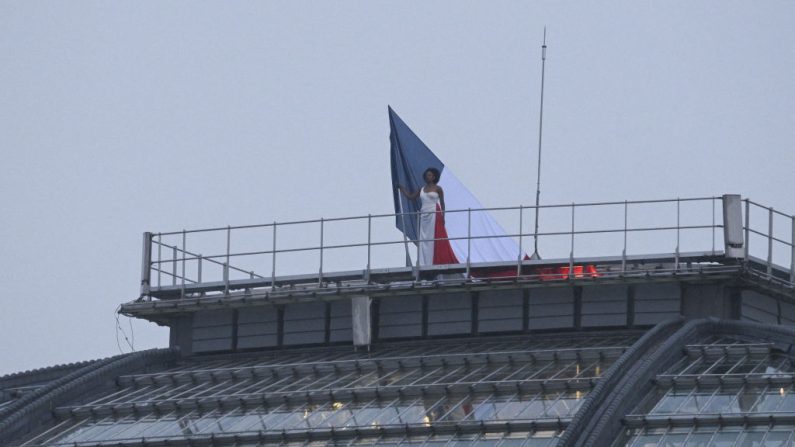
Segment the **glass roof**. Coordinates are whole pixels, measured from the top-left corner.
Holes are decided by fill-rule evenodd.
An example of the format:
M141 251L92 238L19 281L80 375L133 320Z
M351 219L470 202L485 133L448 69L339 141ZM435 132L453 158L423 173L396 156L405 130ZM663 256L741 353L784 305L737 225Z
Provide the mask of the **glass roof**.
M116 389L85 399L83 404L56 408L57 424L28 438L22 445L117 445L234 436L233 445L256 445L266 437L268 443L310 442L373 445L443 445L461 442L489 445L552 445L604 372L637 338L639 333L604 335L592 334L487 338L482 340L393 343L367 352L338 349L309 349L209 358L194 358L156 372L118 377ZM257 442L245 444L252 435Z
M650 429L639 430L625 445L629 447L775 447L790 447L795 445L795 425L782 425L781 426L740 428L734 427L697 427Z
M795 417L795 389L793 385L795 358L778 350L770 343L722 337L709 336L695 344L686 346L682 357L655 378L655 389L641 400L633 412L623 419L628 430L613 446L632 447L668 446L693 447L776 447L795 446L793 421Z

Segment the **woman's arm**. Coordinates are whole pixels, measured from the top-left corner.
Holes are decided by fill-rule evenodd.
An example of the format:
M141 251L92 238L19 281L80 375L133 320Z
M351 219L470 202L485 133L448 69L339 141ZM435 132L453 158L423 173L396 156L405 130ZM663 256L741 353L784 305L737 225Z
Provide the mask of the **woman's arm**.
M444 192L442 188L438 186L437 185L437 189L439 196L440 200L440 204L441 212L440 214L441 218L441 222L443 226L445 224L445 220L444 215L446 207L445 206L444 196Z
M401 193L402 193L409 199L415 199L418 197L420 193L420 189L412 193L409 192L405 190L406 189L399 185L397 187Z

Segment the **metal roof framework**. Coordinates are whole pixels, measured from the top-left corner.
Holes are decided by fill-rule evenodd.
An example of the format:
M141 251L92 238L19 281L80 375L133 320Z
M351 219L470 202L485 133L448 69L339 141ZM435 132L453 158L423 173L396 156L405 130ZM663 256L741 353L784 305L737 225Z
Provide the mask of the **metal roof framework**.
M623 333L566 335L535 338L517 337L478 340L462 345L454 341L438 344L436 354L426 354L419 343L404 343L368 353L321 349L297 349L290 355L268 357L222 356L217 359L192 359L149 373L118 376L115 390L104 392L83 404L58 407L54 412L58 422L17 445L204 445L256 445L260 443L307 443L324 442L362 444L397 438L409 444L437 444L441 441L482 439L489 445L505 442L527 445L552 445L601 376L639 336L638 330Z

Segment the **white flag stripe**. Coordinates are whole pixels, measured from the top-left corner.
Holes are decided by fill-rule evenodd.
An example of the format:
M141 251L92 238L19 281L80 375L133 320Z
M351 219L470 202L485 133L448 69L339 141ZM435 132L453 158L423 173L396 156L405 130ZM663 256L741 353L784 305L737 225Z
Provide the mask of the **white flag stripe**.
M472 213L470 235L474 237L481 236L493 236L489 238L471 240L471 262L485 262L508 261L516 260L519 254L519 247L512 237L493 237L507 235L506 231L492 216L489 212ZM447 210L479 209L484 208L475 197L458 179L449 168L444 167L439 184L444 190L445 204ZM445 215L445 224L449 238L467 237L468 217L466 212L456 212ZM461 263L467 262L467 239L459 239L450 241L456 256Z

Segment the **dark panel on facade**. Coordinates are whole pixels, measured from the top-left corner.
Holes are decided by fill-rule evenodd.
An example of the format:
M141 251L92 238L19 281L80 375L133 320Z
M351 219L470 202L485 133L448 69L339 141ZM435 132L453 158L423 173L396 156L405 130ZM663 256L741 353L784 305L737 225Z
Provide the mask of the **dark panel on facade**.
M686 284L683 289L682 308L683 315L688 318L701 318L712 317L730 319L739 317L732 313L733 309L725 287L723 285L711 284L700 285Z
M478 306L478 331L482 333L515 331L520 331L523 327L523 293L521 289L514 289L512 290L486 291L479 293Z
M743 320L772 324L778 324L778 308L777 299L767 296L749 290L745 290L741 292L742 300L742 306L741 311Z
M212 311L199 311L194 314L192 324L192 350L196 353L215 351L230 350L233 348L233 329L234 310L214 310Z
M237 344L239 349L246 349L268 347L272 347L278 345L278 309L271 307L260 308L240 309L238 317L238 340Z
M677 317L681 314L681 289L678 283L660 283L656 284L639 284L634 286L634 325L653 325L666 320Z
M788 325L795 325L795 305L788 303L782 300L780 304L781 306L781 324Z
M284 336L283 341L284 345L310 344L321 343L325 342L325 326L326 306L324 302L315 302L313 303L298 303L286 305L284 312Z
M541 288L531 290L528 312L529 323L528 328L532 330L567 328L574 328L574 290L570 287L561 287L559 288Z
M627 321L627 309L628 287L624 285L602 285L604 286L584 287L582 295L582 310L581 323L583 327L620 326L626 325Z
M470 333L472 329L472 301L469 293L456 293L452 294L434 295L429 297L428 304L428 325L427 332L429 336L463 334Z
M418 337L422 335L422 316L423 300L422 296L403 296L392 298L387 298L379 300L378 331L379 338L384 339L408 337Z
M344 300L332 301L330 304L330 327L329 342L335 342L352 341L352 307L351 300Z
M189 314L175 317L172 321L169 339L169 346L172 348L179 348L181 353L184 355L190 355L193 351L192 345L193 333L193 314Z

